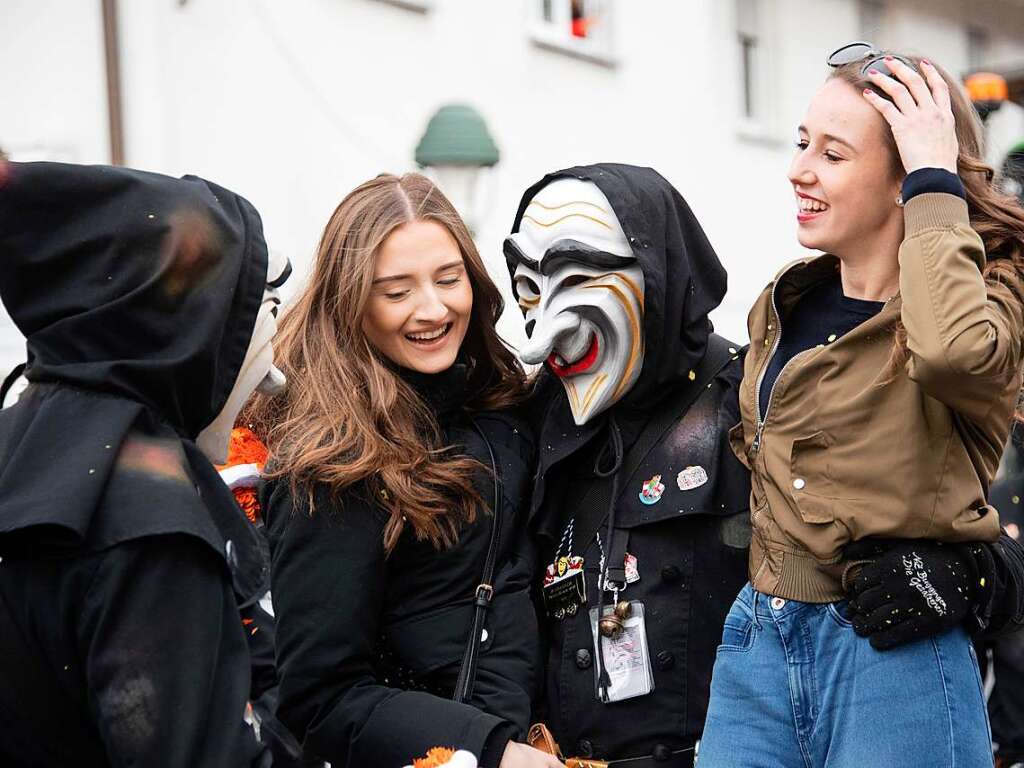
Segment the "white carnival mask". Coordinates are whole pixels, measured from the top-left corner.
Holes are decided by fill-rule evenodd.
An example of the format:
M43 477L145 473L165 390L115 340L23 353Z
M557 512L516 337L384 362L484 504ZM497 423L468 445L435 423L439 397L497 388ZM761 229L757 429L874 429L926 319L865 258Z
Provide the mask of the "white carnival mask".
M607 198L594 183L565 177L554 181L540 189L525 209L518 231L505 240L505 255L514 271L514 292L526 318L528 341L519 352L524 363L545 363L564 385L576 425L581 425L622 398L637 381L644 359L643 312L645 287L642 269Z
M285 376L273 363L274 354L272 341L277 329L278 308L281 303L279 289L292 273L291 264L285 256L275 251L270 251L268 255L268 271L267 282L247 352L233 387L220 413L197 435L196 444L213 463L220 464L227 460L230 433L243 406L254 390L269 395L275 395L284 391L286 386Z

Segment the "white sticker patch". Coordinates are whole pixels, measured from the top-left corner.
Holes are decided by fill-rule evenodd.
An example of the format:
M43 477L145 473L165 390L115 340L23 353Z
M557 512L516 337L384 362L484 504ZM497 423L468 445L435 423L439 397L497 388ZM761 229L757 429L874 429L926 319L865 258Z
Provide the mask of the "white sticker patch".
M267 591L263 597L259 601L259 605L262 610L271 617L275 617L272 601L271 592Z
M679 489L683 491L691 490L707 483L709 478L703 467L699 466L689 466L680 472L676 478Z

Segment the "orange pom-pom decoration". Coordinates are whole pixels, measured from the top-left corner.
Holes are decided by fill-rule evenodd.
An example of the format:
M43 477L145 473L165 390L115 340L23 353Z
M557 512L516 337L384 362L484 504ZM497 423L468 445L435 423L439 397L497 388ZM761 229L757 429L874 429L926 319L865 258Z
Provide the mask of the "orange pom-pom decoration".
M229 445L227 462L217 469L242 464L256 464L261 471L269 454L266 447L251 430L245 427L237 427L232 430Z
M454 749L439 747L435 747L428 750L426 757L417 759L413 761L413 768L436 768L445 764L451 760L455 753Z
M228 457L226 463L217 467L218 471L234 466L252 464L256 465L258 471L262 471L268 456L268 451L266 447L251 430L245 427L236 427L232 431L229 443ZM248 519L254 524L258 524L262 518L255 487L237 487L232 490L236 500Z

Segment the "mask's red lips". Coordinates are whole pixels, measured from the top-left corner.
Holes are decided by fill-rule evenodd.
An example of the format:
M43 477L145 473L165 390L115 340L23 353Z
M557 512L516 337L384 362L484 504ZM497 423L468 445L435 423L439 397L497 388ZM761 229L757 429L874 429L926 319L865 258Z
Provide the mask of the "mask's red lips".
M570 364L563 364L558 362L556 353L552 352L547 359L547 363L549 367L556 376L563 378L583 373L593 366L597 359L599 348L597 334L592 334L591 342L587 351L582 358L575 362Z

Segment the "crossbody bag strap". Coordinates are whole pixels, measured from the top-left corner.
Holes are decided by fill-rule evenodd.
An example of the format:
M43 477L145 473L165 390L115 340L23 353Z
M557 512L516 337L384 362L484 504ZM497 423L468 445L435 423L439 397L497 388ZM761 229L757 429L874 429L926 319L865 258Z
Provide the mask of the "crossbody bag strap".
M465 703L471 698L475 682L476 671L486 616L492 602L494 591L493 582L501 525L501 504L499 482L496 460L490 442L476 421L472 420L473 427L482 439L487 449L492 474L493 484L492 525L482 578L475 591L473 616L460 671L453 696L454 701Z
M624 457L622 468L618 474L625 484L667 432L689 408L736 355L735 347L723 337L713 333L709 335L706 353L695 370L695 377L691 387L683 390L677 398L671 400L648 421L641 433ZM592 482L577 504L572 506L566 519L574 519L574 538L581 552L585 550L607 518L613 477L608 477Z

